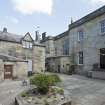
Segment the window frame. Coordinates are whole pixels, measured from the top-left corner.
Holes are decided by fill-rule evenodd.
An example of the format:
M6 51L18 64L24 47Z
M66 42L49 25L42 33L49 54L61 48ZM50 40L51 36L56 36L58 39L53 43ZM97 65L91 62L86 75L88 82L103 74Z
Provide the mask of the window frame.
M63 43L63 55L69 55L70 51L69 53L69 45L70 47L69 43L70 45L69 39L65 39Z
M22 43L22 47L28 49L32 49L33 47L33 43L28 41L23 40Z
M83 51L79 51L78 54L78 65L83 65L84 63L84 55ZM80 59L82 58L82 63L80 63ZM80 53L82 53L82 57L80 57Z
M84 30L82 29L81 30L78 30L77 34L78 34L78 40L79 42L82 41L84 39ZM82 35L82 37L80 35ZM82 33L82 34L79 34ZM81 39L82 38L82 39Z
M105 19L101 21L100 22L100 30L102 34L105 33Z

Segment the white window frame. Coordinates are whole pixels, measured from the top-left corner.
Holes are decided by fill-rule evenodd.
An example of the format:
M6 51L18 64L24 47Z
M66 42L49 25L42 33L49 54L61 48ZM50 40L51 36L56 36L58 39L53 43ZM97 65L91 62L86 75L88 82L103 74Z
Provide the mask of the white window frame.
M33 46L31 42L30 43L30 48L32 48L32 46Z
M22 41L22 44L23 48L32 49L33 46L32 42L24 41Z
M83 55L83 60L82 58L83 62L83 63L80 64L80 54L79 56L80 52L82 52L83 53L83 51L80 51L78 53L78 65L83 65L84 63L84 54Z
M83 40L84 39L84 30L78 30L77 34L78 32L78 40L79 42ZM83 36L82 35L83 38L81 40L80 38L80 34L81 36L80 32L82 32Z

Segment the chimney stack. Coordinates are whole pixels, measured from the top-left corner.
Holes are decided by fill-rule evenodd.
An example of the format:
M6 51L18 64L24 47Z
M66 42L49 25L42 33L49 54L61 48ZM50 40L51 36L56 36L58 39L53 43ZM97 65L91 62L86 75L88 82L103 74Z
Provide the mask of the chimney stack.
M35 31L36 39L34 40L38 41L39 37L38 39L38 33L39 35L38 31Z
M5 33L7 33L7 28L5 26L3 29L4 34Z
M42 33L42 40L45 40L46 38L46 32Z
M35 40L36 42L40 42L40 36L39 31L35 31L36 35L36 39Z
M71 16L71 25L73 22L73 18Z

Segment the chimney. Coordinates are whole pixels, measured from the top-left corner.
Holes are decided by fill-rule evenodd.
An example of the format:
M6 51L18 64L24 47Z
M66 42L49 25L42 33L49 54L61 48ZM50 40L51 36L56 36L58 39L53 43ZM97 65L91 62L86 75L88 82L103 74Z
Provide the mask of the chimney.
M7 33L7 28L4 27L3 30L4 33Z
M46 32L42 33L42 40L45 40L46 38Z
M38 41L38 31L35 31L36 38L35 41Z
M71 25L73 22L73 18L71 16Z
M36 37L35 41L38 42L40 42L40 36L39 31L34 32L36 33Z

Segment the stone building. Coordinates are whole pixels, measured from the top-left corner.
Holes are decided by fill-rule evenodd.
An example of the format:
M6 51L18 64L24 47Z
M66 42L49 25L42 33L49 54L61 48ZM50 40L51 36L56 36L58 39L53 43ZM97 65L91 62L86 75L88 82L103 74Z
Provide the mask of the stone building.
M61 58L62 58L62 56L66 55L66 58L68 55L68 63L65 64L69 65L73 65L75 68L75 72L80 74L89 75L87 74L95 68L93 67L97 68L97 71L104 71L105 69L105 5L97 10L74 22L69 25L69 29L65 32L64 33L54 37L50 38L51 37L44 38L44 40L42 41L47 47L46 46L46 51L48 50L49 55L50 53L50 57L47 57L48 54L46 52L46 59L51 59L51 65L54 63L56 65L58 65L58 68L55 66L55 70L58 70L58 72L60 67L60 71L63 65L62 64L58 64L59 61L56 61ZM49 51L53 50L53 54ZM52 46L51 48L47 46ZM54 60L55 60L53 63L52 62ZM99 72L96 73L100 74ZM65 68L64 71L66 71ZM103 73L104 72L100 73L103 74ZM94 74L95 70L93 73ZM104 77L105 79L105 74ZM52 44L53 42L53 46Z
M43 33L42 35L42 39L41 43L43 43L46 47L46 67L47 71L50 71L62 73L68 73L70 69L70 63L69 48L69 36L68 31L65 32L60 34L60 35L53 37L50 36L46 37L46 33Z
M69 25L69 31L70 47L70 55L73 52L75 56L75 61L76 65L77 65L75 69L77 73L84 74L88 74L88 72L92 70L94 67L97 68L97 71L104 71L105 67L105 5L97 10L91 13L77 21ZM100 73L98 72L97 72L98 74Z
M0 79L8 79L19 78L23 78L27 77L28 74L37 73L45 70L45 46L39 43L34 41L29 32L24 36L20 35L17 35L7 32L7 30L5 27L2 32L1 30L0 33Z

